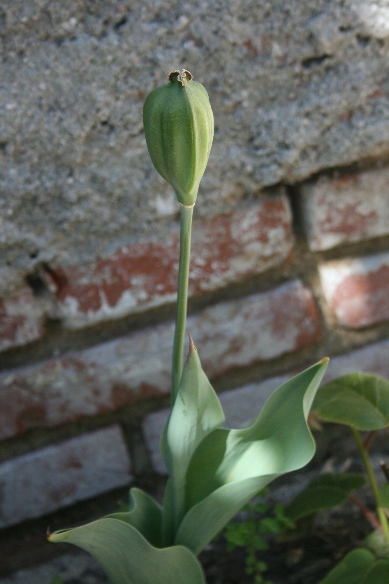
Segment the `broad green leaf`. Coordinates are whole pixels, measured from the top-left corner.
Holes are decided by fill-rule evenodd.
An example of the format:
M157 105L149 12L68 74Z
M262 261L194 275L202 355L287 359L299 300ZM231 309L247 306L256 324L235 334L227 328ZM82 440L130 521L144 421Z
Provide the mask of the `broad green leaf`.
M182 522L176 535L175 543L183 545L187 547L197 554L213 539L240 509L264 486L268 484L280 474L275 475L265 475L243 480L225 485L212 492L203 500L189 509Z
M201 566L196 557L186 547L180 546L158 549L149 544L146 540L134 527L120 520L107 517L78 528L57 532L50 535L49 540L53 542L66 542L76 545L90 553L102 565L112 584L205 584L205 580Z
M312 409L320 419L330 422L344 424L362 431L370 431L384 428L389 425L389 382L378 376L366 373L353 373L339 378L321 387L316 396Z
M379 496L380 506L385 508L388 512L389 510L389 483L385 483L379 492Z
M162 547L162 536L161 532L162 518L162 507L150 496L143 491L137 488L130 489L130 499L129 512L123 512L111 514L108 517L120 520L131 525L144 536L147 541L156 547Z
M363 548L358 548L347 554L339 564L319 583L322 584L388 584L389 580L389 560L376 557L373 553Z
M349 473L341 474L334 474L329 473L316 476L300 494L290 503L286 509L287 516L294 521L303 517L314 513L321 509L330 508L337 506L345 502L351 492L362 487L366 482L365 478L361 475Z
M52 584L64 584L64 581L62 579L60 575L59 575L55 576L55 577L51 583Z
M189 355L184 367L179 389L174 403L166 431L166 440L167 464L171 479L174 496L175 524L176 529L183 516L185 509L186 475L189 464L193 454L198 446L205 438L211 432L224 421L224 414L218 398L202 369L197 351L191 340Z
M243 505L272 480L285 473L302 467L312 458L315 448L314 441L307 424L307 418L313 399L328 363L325 359L284 383L268 399L255 422L248 429L231 430L218 428L205 437L195 452L188 470L186 507L187 512L177 532L175 543L185 545L197 554L212 539Z

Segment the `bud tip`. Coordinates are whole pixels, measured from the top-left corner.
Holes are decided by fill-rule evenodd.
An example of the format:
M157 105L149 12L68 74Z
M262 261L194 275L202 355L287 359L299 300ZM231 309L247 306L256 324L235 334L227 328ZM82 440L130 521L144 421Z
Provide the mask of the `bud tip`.
M184 69L180 69L182 70L177 70L171 71L168 77L168 81L172 81L176 78L181 84L184 88L187 84L189 80L190 82L193 78L193 76L188 70Z
M188 332L189 340L189 353L192 354L193 352L197 352L197 349L194 343L192 336Z

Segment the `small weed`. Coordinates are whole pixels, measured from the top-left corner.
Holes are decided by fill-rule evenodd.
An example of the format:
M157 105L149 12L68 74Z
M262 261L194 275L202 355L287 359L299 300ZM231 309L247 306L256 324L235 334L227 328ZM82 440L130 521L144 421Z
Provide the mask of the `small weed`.
M253 584L273 584L265 576L268 567L265 561L260 558L260 553L268 550L270 546L269 542L270 536L277 536L287 528L294 528L294 523L286 516L284 507L281 503L277 503L273 506L266 502L263 498L268 490L264 489L260 494L262 498L259 502L248 504L242 509L247 518L242 521L236 521L229 523L223 531L223 535L227 542L227 549L230 551L238 547L242 547L246 548L245 569L246 574L254 577Z

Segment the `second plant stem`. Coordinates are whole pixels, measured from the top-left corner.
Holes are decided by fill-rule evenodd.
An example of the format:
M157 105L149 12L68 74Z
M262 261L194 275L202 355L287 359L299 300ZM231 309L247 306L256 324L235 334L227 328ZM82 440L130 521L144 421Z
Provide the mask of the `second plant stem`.
M188 207L180 206L180 243L179 262L178 281L177 296L176 319L173 348L172 369L172 383L171 404L173 405L178 391L183 368L185 335L187 310L188 286L191 243L191 234L193 211L193 207Z
M374 497L378 516L382 530L387 545L389 548L389 527L387 518L384 511L381 506L379 498L379 491L373 469L371 465L367 451L364 445L361 437L359 432L353 428L351 428L353 434L356 441L361 454L368 477L368 478Z

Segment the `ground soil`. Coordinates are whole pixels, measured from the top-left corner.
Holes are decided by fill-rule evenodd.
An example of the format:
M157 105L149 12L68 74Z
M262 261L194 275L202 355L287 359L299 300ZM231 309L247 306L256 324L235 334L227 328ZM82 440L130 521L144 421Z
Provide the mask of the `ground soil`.
M264 575L265 579L275 584L318 584L324 577L342 558L347 552L361 544L364 538L371 531L371 527L358 510L347 504L335 510L320 512L310 529L304 534L296 535L285 541L271 541L269 551L261 553L259 557L267 563L269 569ZM209 546L201 555L200 558L206 574L208 584L253 584L254 580L253 576L245 574L245 551L243 547L227 552L225 541L221 538Z

